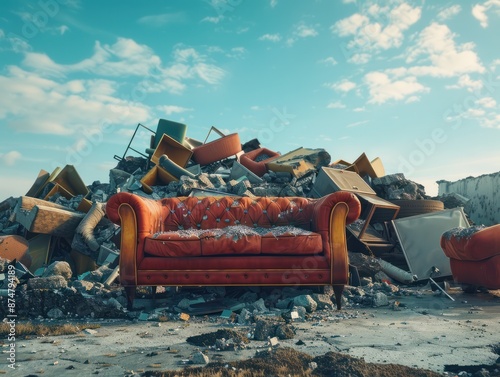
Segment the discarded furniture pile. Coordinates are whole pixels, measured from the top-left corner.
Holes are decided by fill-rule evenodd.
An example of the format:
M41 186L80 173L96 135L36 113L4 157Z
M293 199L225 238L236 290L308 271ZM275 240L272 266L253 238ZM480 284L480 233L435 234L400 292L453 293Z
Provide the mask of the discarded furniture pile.
M220 284L283 284L290 278L298 277L298 284L357 284L357 266L349 265L349 281L345 281L346 263L345 246L351 255L361 254L376 258L387 278L403 283L413 283L431 278L442 279L452 277L449 258L440 245L441 234L455 227L469 228L470 224L462 208L467 198L455 195L431 199L425 193L424 187L407 179L400 173L387 175L379 157L370 161L364 152L353 162L333 160L325 149L301 147L283 154L263 146L255 139L241 143L238 133L225 134L213 126L203 142L187 136L187 125L160 118L156 131L139 124L122 156L114 156L118 163L109 173L109 183L94 182L86 186L73 165L57 168L50 173L42 169L27 193L17 198L9 198L0 203L0 258L16 262L16 276L21 281L44 277L51 262L67 261L74 281L84 282L96 275L95 271L106 268L106 273L98 283L108 286L116 280L131 290L135 285L191 285L211 283ZM330 221L327 214L318 215L311 208L324 208L325 198L336 197L340 195L339 203L346 203L349 210L348 222L334 211L336 220ZM311 232L316 244L306 242L290 245L302 233L284 233L277 236L271 229L290 225L297 226L305 232ZM251 258L242 257L248 265L248 272L229 273L240 266L221 253L228 250L237 254L253 245ZM140 129L151 133L150 144L137 150L132 142ZM229 233L229 226L250 226L251 233ZM6 276L0 284L0 296L4 295L7 282ZM310 256L315 260L314 271L305 262ZM170 248L189 255L170 255ZM275 276L265 269L282 268ZM207 256L206 246L211 243L213 255ZM301 271L286 276L284 271L297 269ZM218 272L204 273L208 265ZM340 260L330 259L331 255L341 255ZM360 212L355 217L356 207L360 203ZM200 234L189 233L189 228L197 230ZM177 267L171 272L170 262ZM340 240L339 227L344 230ZM216 269L218 263L226 267Z

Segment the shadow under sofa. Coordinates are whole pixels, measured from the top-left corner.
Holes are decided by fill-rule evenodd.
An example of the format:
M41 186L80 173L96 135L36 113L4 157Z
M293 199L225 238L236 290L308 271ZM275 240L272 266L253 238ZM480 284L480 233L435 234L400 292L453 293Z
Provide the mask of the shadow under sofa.
M333 285L337 307L341 309L341 297L343 289L348 280L348 259L345 226L359 218L362 205L354 194L342 190L317 199L298 197L177 197L155 200L125 192L115 194L107 201L106 210L108 218L121 227L119 279L127 294L128 309L132 309L137 286L317 286Z

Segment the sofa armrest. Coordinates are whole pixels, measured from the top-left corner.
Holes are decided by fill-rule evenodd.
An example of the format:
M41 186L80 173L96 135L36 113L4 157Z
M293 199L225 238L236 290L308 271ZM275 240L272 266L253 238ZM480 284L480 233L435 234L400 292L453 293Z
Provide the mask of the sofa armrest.
M324 231L330 229L330 213L338 203L344 203L347 205L348 209L346 216L344 225L348 225L358 219L361 213L361 203L354 193L343 191L340 191L326 195L319 199L314 203L313 218L313 222L312 226L314 231Z
M132 285L136 285L137 281L136 271L138 265L144 257L143 246L144 248L144 239L148 236L162 230L161 216L161 205L155 201L125 192L113 195L106 204L106 213L108 218L113 222L121 226L120 265L120 283L125 286Z
M108 218L117 225L122 225L119 211L122 204L126 204L130 205L134 212L137 219L137 233L153 234L161 230L162 226L162 214L160 202L126 192L120 192L110 197L106 205L106 213Z
M355 221L360 216L361 210L361 205L359 199L353 194L348 192L340 191L325 196L314 203L312 230L321 234L323 241L323 249L325 254L330 260L330 280L332 285L345 285L348 281L348 258L345 226Z

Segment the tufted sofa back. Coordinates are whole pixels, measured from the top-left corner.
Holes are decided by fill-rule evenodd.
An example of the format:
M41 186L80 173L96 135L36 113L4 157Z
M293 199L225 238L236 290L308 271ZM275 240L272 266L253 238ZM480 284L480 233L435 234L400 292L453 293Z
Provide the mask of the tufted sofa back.
M301 197L259 197L255 199L247 197L223 197L223 198L209 197L198 198L194 197L181 197L167 198L159 200L161 208L161 215L163 226L163 231L173 231L181 229L210 229L238 225L245 225L251 227L267 227L290 225L307 230L311 230L311 221L315 200Z

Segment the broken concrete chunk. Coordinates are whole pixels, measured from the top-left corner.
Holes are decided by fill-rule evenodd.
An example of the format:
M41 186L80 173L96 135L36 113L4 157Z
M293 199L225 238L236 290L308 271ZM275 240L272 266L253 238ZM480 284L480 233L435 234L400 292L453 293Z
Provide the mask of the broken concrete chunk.
M56 261L51 264L46 268L41 277L60 276L61 276L67 281L71 280L72 275L72 271L70 266L67 262L63 261Z
M296 177L300 177L323 166L328 166L331 160L330 155L323 149L310 149L302 147L274 159L266 163L267 169L276 172L287 172Z
M329 309L333 308L333 303L331 300L330 296L329 296L325 294L313 294L312 297L314 301L315 301L317 305L317 309L321 310L324 309Z
M240 313L237 317L238 324L242 325L246 325L250 323L252 316L251 312L244 308L245 309L242 309Z
M200 364L205 365L209 363L209 357L201 352L198 352L194 354L192 358L192 363L195 364Z
M58 308L51 308L47 313L47 317L54 319L59 319L64 317L64 313Z
M210 178L208 174L204 173L201 173L197 178L203 188L214 189L215 189L215 187ZM193 178L192 176L191 178Z
M389 305L388 296L381 292L377 292L373 297L373 306L377 307Z
M296 306L300 306L305 308L309 313L314 312L317 308L318 305L310 295L301 295L294 298L294 303Z
M71 287L75 288L77 291L82 292L87 292L91 291L94 286L94 285L92 282L83 280L76 280L71 283Z
M272 347L274 347L278 345L279 343L279 341L277 337L273 337L269 339L269 345Z
M28 280L28 289L37 290L55 290L65 288L68 286L67 281L63 276L59 275L54 275L47 277L36 277Z
M263 298L260 298L260 299L256 301L252 304L256 311L257 310L259 312L267 312L269 311L264 302Z

